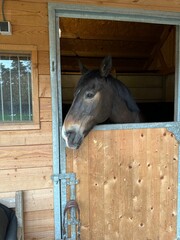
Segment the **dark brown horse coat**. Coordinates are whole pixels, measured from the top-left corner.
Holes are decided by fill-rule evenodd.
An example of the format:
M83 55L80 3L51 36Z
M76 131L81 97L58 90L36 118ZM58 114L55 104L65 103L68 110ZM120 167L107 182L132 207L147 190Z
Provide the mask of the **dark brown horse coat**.
M66 116L62 129L62 136L66 142L66 146L73 149L77 149L81 144L84 138L95 125L109 120L114 123L133 123L141 121L141 117L139 109L134 100L130 92L126 86L120 81L112 77L110 73L112 66L112 62L111 57L107 57L103 59L103 60L99 69L95 70L87 70L84 66L80 65L80 69L83 74L78 83L75 93L73 102Z

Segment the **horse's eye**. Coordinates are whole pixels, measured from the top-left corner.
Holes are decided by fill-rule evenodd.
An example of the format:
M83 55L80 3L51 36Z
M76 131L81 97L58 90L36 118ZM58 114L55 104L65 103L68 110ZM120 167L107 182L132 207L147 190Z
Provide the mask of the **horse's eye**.
M86 98L90 99L94 97L94 93L91 92L87 92L85 96L86 96Z

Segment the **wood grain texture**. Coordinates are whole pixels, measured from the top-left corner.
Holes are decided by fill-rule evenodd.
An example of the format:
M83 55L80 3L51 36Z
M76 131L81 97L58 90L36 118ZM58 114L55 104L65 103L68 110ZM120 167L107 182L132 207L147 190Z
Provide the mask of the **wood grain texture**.
M78 178L80 182L77 186L77 192L78 200L83 217L82 220L82 235L83 239L122 239L120 240L129 239L165 239L172 240L176 237L177 187L177 162L178 144L173 135L165 129L140 129L133 130L92 131L78 151L74 151L72 155L68 150L67 155L68 169L77 173Z
M141 131L133 134L128 131L113 132L109 131L104 133L94 132L87 138L79 151L67 152L68 158L68 171L74 170L80 180L80 185L77 186L77 198L81 208L82 228L82 239L87 240L100 239L132 239L133 234L141 233L151 239L157 239L159 235L164 239L171 239L175 238L176 218L176 206L177 144L167 131L164 137L164 131L154 130L143 130L144 137L141 137ZM37 47L37 69L38 75L40 112L36 112L41 115L40 129L33 130L1 131L0 138L0 167L1 171L0 180L0 197L14 196L16 190L24 190L25 218L25 239L29 240L36 239L54 240L53 192L50 177L52 173L52 127L50 113L50 99L51 95L50 86L48 10L48 2L55 2L70 4L88 4L94 6L101 6L149 10L159 10L180 12L180 2L176 0L169 1L165 0L158 1L154 0L145 1L141 0L104 1L98 0L83 0L79 1L71 0L56 0L52 1L42 0L7 0L5 4L6 19L12 23L12 36L0 36L0 45L14 44L19 45L19 51L24 46L33 45ZM136 162L144 160L138 154L143 152L147 165L147 170L144 162L140 168ZM66 69L76 64L76 58L72 62L65 60ZM139 194L135 205L133 198L133 193ZM140 64L136 62L136 67L141 70L142 59ZM137 153L134 138L142 147L138 146ZM135 66L135 60L131 59L131 67ZM121 62L126 70L127 61ZM170 45L166 45L163 50L164 53ZM172 53L168 53L169 59L173 58ZM143 179L142 183L137 183L137 179ZM145 144L150 141L149 145L145 149ZM149 32L145 31L147 40ZM133 156L134 152L137 160L135 161ZM143 208L139 207L142 201ZM49 111L45 110L47 104ZM145 216L141 213L145 210ZM163 147L165 139L167 141ZM171 145L167 145L170 140ZM71 32L71 36L75 33Z

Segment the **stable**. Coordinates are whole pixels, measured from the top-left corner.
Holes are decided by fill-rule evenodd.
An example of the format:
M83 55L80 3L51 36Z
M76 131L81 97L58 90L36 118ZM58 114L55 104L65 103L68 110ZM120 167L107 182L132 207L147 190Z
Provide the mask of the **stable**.
M179 110L180 46L180 3L175 0L169 1L163 0L135 1L129 0L113 1L89 0L73 1L43 1L37 0L15 1L7 0L2 2L0 21L7 22L12 28L8 35L0 34L0 201L15 209L18 201L21 215L19 225L22 239L79 239L92 240L113 239L134 240L155 239L180 239L179 175L179 126L180 114ZM87 136L78 150L66 148L61 133L64 118L73 99L73 93L80 75L78 60L89 69L97 68L105 56L111 56L113 67L111 74L125 84L133 94L134 98L146 119L145 123L129 124L102 124L95 127ZM21 199L16 198L20 192Z
M54 130L54 138L60 147L60 151L54 148L55 159L60 158L60 162L54 161L56 171L54 175L56 194L59 188L57 178L61 187L61 208L66 210L66 201L76 200L79 205L81 216L81 235L83 239L173 239L179 235L177 206L178 152L178 103L179 60L178 52L179 40L178 15L176 20L167 13L150 12L145 14L140 11L132 11L116 9L85 6L75 6L71 9L65 5L49 5L50 18L51 62L52 98L54 93L52 89L58 89L58 93L55 97L52 106L55 111L59 106L59 120L55 117ZM65 142L59 137L64 116L63 111L64 106L72 102L74 89L80 76L77 61L82 61L88 68L97 68L102 58L110 54L114 60L114 68L111 74L125 83L133 93L136 100L145 113L147 123L133 124L110 124L96 126L85 139L79 150L70 150L65 147ZM78 226L79 222L74 211L71 216L67 222L71 227L71 231L64 236L70 237L79 236ZM57 126L60 126L60 132L57 131ZM71 180L71 173L74 180Z

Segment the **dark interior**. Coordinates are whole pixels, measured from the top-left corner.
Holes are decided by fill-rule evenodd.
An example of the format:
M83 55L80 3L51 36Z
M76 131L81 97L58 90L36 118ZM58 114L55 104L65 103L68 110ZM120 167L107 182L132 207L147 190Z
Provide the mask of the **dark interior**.
M60 41L61 59L61 66L62 74L75 74L79 73L78 59L90 68L96 68L104 57L104 56L111 55L113 60L113 71L117 74L122 74L131 75L136 74L157 75L161 76L165 79L170 75L174 75L175 71L175 27L170 25L152 24L132 22L124 22L105 20L79 19L66 18L61 18L60 21L61 37ZM158 99L146 100L138 100L137 103L144 116L146 122L160 122L173 121L174 109L174 98L169 99L163 98ZM63 116L65 116L71 103L63 102ZM168 91L168 86L165 90Z

